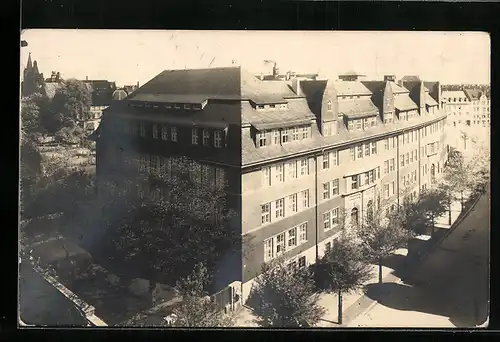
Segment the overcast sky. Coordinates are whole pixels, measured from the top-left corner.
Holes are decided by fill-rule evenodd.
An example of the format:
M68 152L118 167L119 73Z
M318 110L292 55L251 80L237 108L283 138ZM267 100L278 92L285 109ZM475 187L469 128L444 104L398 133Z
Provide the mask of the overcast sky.
M47 78L53 70L60 72L63 78L94 79L104 79L116 81L118 85L134 84L138 81L143 84L162 71L168 69L201 68L227 66L233 61L252 72L270 72L272 65L264 65L264 60L276 60L282 73L290 69L299 72L318 72L325 77L332 77L351 69L366 75L368 79L381 79L384 74L395 74L398 78L407 75L418 75L423 79L432 81L439 80L445 83L490 83L490 40L488 34L479 32L387 32L267 31L166 31L132 30L48 30L25 30L21 39L28 41L28 46L21 49L21 70L25 67L29 51L33 60L37 60L40 72Z

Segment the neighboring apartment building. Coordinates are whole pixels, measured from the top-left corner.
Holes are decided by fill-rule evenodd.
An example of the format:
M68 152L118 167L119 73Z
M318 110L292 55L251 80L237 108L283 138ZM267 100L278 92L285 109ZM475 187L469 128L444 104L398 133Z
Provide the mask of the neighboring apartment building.
M168 166L170 155L184 155L196 159L212 172L212 183L224 178L228 180L228 202L240 215L233 225L242 235L252 237L252 246L248 259L238 254L219 267L224 270L217 278L221 288L236 281L235 291L246 301L254 279L259 274L262 263L284 254L291 266L304 267L314 262L328 250L339 233L338 218L344 208L348 214L348 224L361 222L367 211L381 203L397 203L403 191L415 195L438 178L447 159L444 131L446 116L442 109L440 82L424 82L417 80L396 83L395 76L386 76L383 81L358 81L358 74L341 75L338 80L262 80L238 67L164 71L134 92L131 96L105 110L97 144L97 176L107 177L122 167L122 163L131 158L139 159L145 167Z
M448 144L463 153L470 154L474 152L471 142L489 141L490 115L490 100L484 93L478 90L468 89L463 90L451 91L443 91L443 97L446 103L445 108L448 115L447 140Z

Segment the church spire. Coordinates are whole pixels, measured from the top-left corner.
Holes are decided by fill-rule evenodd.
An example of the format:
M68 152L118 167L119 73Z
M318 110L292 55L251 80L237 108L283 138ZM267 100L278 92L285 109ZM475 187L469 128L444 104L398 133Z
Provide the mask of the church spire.
M33 69L31 57L31 53L29 53L29 55L27 63L26 70L31 71L32 67Z

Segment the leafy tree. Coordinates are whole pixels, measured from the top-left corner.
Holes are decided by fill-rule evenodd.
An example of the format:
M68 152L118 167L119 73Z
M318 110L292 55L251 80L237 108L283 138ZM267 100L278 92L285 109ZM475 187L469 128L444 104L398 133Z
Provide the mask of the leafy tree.
M326 293L338 293L338 323L342 325L342 294L349 293L356 291L364 286L364 285L371 277L372 270L370 266L363 257L363 252L360 247L349 234L344 232L335 242L332 249L327 253L315 264L314 270L317 287Z
M448 209L448 202L449 196L446 192L440 185L438 187L426 189L421 192L419 204L419 208L424 215L425 221L427 227L431 226L431 233L433 237L435 228L435 219L439 217L445 213Z
M172 160L172 170L167 172L151 170L151 173L137 169L133 165L123 170L111 180L102 180L99 185L100 211L95 214L100 216L108 232L103 249L109 251L115 261L125 261L128 269L140 270L142 276L172 285L178 279L186 277L198 263L203 262L210 271L214 271L216 263L228 253L241 249L241 236L229 224L235 213L226 206L225 184L216 184L206 181L213 178L201 170L200 165L183 157Z
M397 210L386 212L380 207L374 208L373 214L366 217L363 223L357 227L356 232L363 252L368 261L375 262L378 264L379 272L379 282L382 283L382 260L389 256L403 244L407 239L407 233L403 228Z
M82 121L91 119L90 107L92 99L91 93L89 89L83 82L73 79L65 81L60 88L58 88L52 100L50 109L43 118L43 123L48 132L55 135L58 141L64 143L79 143L85 137L82 127L78 124Z
M197 264L190 275L178 281L174 289L176 294L182 298L181 302L173 310L173 314L175 318L172 325L178 327L229 327L233 325L232 319L221 311L210 297L205 289L210 281L210 274L207 268L202 264Z
M482 193L485 191L486 187L490 180L490 171L491 165L490 158L491 152L488 144L481 144L477 143L479 144L475 144L474 149L476 152L470 160L466 164L465 168L468 175L468 181L467 186L468 190L474 193Z
M325 313L325 309L318 304L319 296L315 291L316 289L313 275L311 270L305 267L300 269L294 270L287 264L282 257L262 265L262 274L258 276L251 290L248 302L255 310L256 315L260 318L260 325L270 327L297 327L315 325Z

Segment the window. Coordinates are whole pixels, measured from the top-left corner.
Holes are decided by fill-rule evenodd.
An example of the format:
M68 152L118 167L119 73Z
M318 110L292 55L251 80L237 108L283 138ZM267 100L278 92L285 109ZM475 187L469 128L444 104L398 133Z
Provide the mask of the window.
M329 158L330 156L328 152L327 152L323 154L323 169L328 169L330 166L330 158Z
M284 217L284 198L282 198L275 201L275 216L276 218L280 218Z
M328 100L327 105L327 111L332 111L332 101L330 100Z
M307 257L303 256L298 259L298 265L299 269L302 268L304 268L306 265L306 258Z
M369 120L368 118L364 118L363 121L363 128L365 129L369 128Z
M302 139L307 139L309 136L309 127L303 127L302 130Z
M300 160L300 175L303 176L308 175L309 173L308 163L308 159L306 158Z
M275 177L278 182L284 182L284 166L283 164L279 164L275 166L275 171L276 175Z
M385 199L389 198L390 194L389 193L389 184L384 184L384 197Z
M353 131L354 129L354 122L353 120L349 120L348 123L348 129L349 131Z
M331 250L331 242L327 242L326 244L325 242L325 254L329 253Z
M171 141L176 142L177 140L177 128L175 127L171 127Z
M384 162L384 175L388 174L389 172L389 160L385 161Z
M335 196L339 194L339 179L336 179L332 181L332 195Z
M359 222L359 211L356 207L352 209L351 214L351 223L352 225L357 226Z
M331 151L332 161L332 165L336 166L339 165L338 155L338 151L333 151L332 153Z
M356 159L355 151L355 147L351 147L350 150L350 154L352 162L353 161Z
M368 143L364 145L365 147L365 156L370 156L370 144Z
M324 231L327 231L331 229L331 213L329 212L327 212L323 214L324 227Z
M292 194L294 195L290 195L288 199L288 208L289 208L291 213L296 213L297 211L297 194Z
M296 246L297 246L297 241L296 237L297 233L297 227L295 227L287 231L288 248L292 248Z
M358 155L358 156L356 157L361 158L363 157L363 145L359 145L358 147L357 145Z
M180 105L179 104L175 104L174 107L176 109L180 109Z
M402 155L400 155L401 165L401 167L404 167L405 165L404 154Z
M158 126L157 124L153 124L152 129L152 133L153 139L158 139Z
M257 134L257 138L259 147L262 147L267 145L267 139L266 132L260 132Z
M414 150L414 160L417 161L418 159L418 151L416 150Z
M388 138L384 140L384 144L385 150L389 150L390 149L389 146L389 138Z
M263 185L266 186L271 186L271 168L269 167L266 167L262 168L262 175Z
M188 109L187 110L191 109L191 108L190 104L184 104L184 109Z
M292 161L288 163L288 174L290 179L294 179L297 178L297 161Z
M301 192L302 198L302 209L309 208L309 190L305 190Z
M362 130L362 121L358 119L359 120L355 120L356 122L356 130Z
M285 233L281 233L276 236L276 256L278 256L285 252Z
M367 183L372 184L374 181L374 173L375 171L373 170L371 171L369 171L369 182Z
M274 248L273 243L274 239L272 238L269 239L265 241L264 242L264 250L265 256L264 258L265 262L266 262L272 259L274 255Z
M214 145L216 148L220 148L222 145L222 132L220 131L214 131Z
M389 162L389 168L390 172L393 172L395 169L395 161L393 157Z
M198 132L197 128L193 128L192 131L192 143L193 145L197 145L198 143Z
M164 140L168 140L168 127L166 125L162 125L161 130L161 139Z
M299 226L299 237L298 241L300 245L301 244L307 241L307 223L304 223Z
M393 140L392 147L393 148L395 148L397 145L397 137L395 136L391 139Z
M203 132L203 144L204 146L208 146L209 145L210 135L210 134L208 130L204 129Z
M295 127L297 128L293 128L293 130L292 141L296 141L299 140L299 128Z
M356 176L352 176L351 179L352 184L351 188L353 189L357 189L358 187L358 175L354 175Z
M330 197L330 183L328 182L323 184L323 199L329 199Z
M410 157L409 155L410 163L413 163L413 159L414 155L413 151L411 152L410 153Z
M283 143L287 143L289 140L289 133L288 129L283 129L281 132L281 142Z
M270 207L271 207L270 203L265 203L267 204L261 205L261 222L262 224L269 223L270 221Z
M376 154L377 153L377 149L376 142L371 142L371 152L372 154Z
M144 123L140 123L139 125L140 129L140 135L141 137L145 137L146 133L145 123L144 125Z

